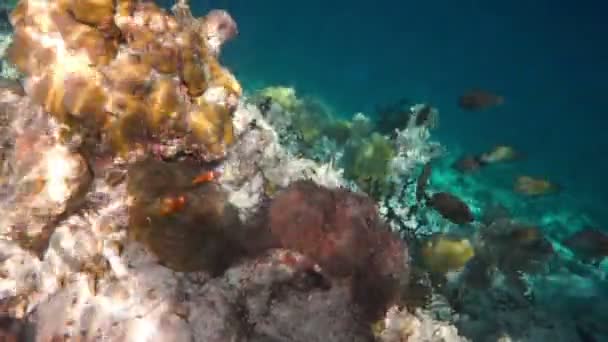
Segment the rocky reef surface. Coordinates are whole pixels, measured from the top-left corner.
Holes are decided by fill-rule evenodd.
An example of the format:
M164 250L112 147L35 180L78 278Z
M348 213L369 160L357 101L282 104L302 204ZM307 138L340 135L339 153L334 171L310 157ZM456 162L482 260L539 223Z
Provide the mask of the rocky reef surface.
M379 215L375 201L366 194L349 189L339 169L295 156L282 146L277 132L257 106L243 98L240 84L218 60L222 44L237 35L236 24L227 12L215 10L200 18L193 17L186 2L178 2L169 13L150 2L120 1L19 0L9 19L14 31L1 51L7 56L0 88L0 124L2 144L0 191L0 338L22 341L345 341L400 340L404 333L432 336L428 331L444 325L397 307L409 278L408 247ZM455 328L439 328L456 337ZM376 328L386 318L386 327Z
M438 122L438 110L426 104L394 107L389 122L373 122L361 112L348 121L332 114L330 108L318 100L298 97L291 87L271 87L246 95L231 71L220 63L221 47L238 34L237 24L226 11L214 10L197 19L183 0L167 11L148 1L118 0L20 0L7 18L13 31L2 32L0 101L0 340L37 341L586 341L607 333L597 319L605 311L605 273L562 259L547 261L555 254L549 238L516 223L499 210L469 225L454 225L427 208L416 206L418 168L443 155L446 150L431 138L430 131ZM595 280L593 288L573 285L583 278ZM556 297L572 298L562 309ZM575 318L550 314L570 310ZM478 218L480 209L467 200ZM549 274L539 271L547 266L553 270Z

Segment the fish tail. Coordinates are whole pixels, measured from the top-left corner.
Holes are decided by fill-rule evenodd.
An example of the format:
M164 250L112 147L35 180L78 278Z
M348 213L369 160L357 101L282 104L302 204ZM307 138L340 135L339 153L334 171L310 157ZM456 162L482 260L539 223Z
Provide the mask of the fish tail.
M482 168L490 163L484 159L486 158L483 158L483 154L480 154L473 157L476 163L477 162Z

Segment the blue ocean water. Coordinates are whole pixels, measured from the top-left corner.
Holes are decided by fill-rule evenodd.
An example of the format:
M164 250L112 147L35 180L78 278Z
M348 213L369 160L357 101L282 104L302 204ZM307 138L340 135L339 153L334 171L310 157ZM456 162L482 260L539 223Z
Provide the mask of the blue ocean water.
M407 236L410 284L401 289L405 299L424 276L430 292L449 298L447 314L440 317L441 307L429 313L457 325L463 335L501 337L502 332L518 341L545 341L553 339L525 335L513 319L517 315L522 326L536 326L541 330L569 331L560 341L608 341L608 241L608 235L589 235L564 243L572 233L588 225L608 230L608 189L605 129L608 123L603 116L604 81L608 75L608 52L604 42L608 31L602 23L606 7L593 2L573 4L545 1L507 3L473 0L460 2L332 1L281 2L268 0L258 3L229 0L191 2L196 16L215 8L227 9L239 24L240 36L223 49L222 60L236 75L249 94L265 86L283 85L294 87L300 95L310 95L328 104L336 115L348 118L360 111L374 118L375 108L405 98L414 103L427 102L440 111L439 126L433 133L433 139L441 143L449 153L433 163L430 194L436 195L439 188L457 196L474 223L470 225L454 222L452 201L441 215L448 220L434 220L424 210L438 218L442 205L433 198L417 199L416 207L402 202L400 220L413 217L415 226L432 229L413 238ZM526 157L515 162L488 166L474 174L462 174L450 166L462 154L486 151L496 144L512 145ZM505 104L480 112L465 111L457 105L458 97L471 88L482 88L505 97ZM545 178L559 185L560 192L548 196L524 197L513 190L513 180L521 174ZM437 244L468 245L471 253L455 273L451 267L439 272L427 259L440 258L448 251L447 264L467 253L432 247L431 232L438 233ZM501 222L498 216L484 223L484 210L496 204L506 206L516 224ZM186 196L162 197L161 215L183 210ZM363 253L371 268L383 269L375 254ZM475 274L481 278L479 288L467 292ZM246 330L255 325L239 309ZM275 185L269 183L264 195L275 192ZM248 127L257 132L259 126L253 120ZM474 250L465 236L476 239ZM400 253L394 253L397 261L405 259ZM587 251L575 253L574 246ZM281 263L293 263L289 256ZM336 123L334 132L343 133ZM397 201L408 202L407 195ZM334 248L331 240L326 250Z
M332 105L336 112L347 117L360 111L372 116L375 107L401 98L429 102L439 109L441 123L434 136L446 146L476 153L498 143L512 144L528 155L515 172L545 177L560 184L576 204L600 217L608 201L608 163L606 159L608 120L605 113L608 71L608 48L605 43L608 27L603 22L607 5L590 0L575 2L542 0L532 1L407 1L385 0L374 1L314 0L295 2L268 0L261 3L225 0L207 1L193 3L195 13L202 14L210 8L227 8L238 22L240 36L226 47L223 59L248 89L279 84L294 86L299 93L317 96ZM504 95L505 105L480 113L463 112L457 105L457 97L474 86Z

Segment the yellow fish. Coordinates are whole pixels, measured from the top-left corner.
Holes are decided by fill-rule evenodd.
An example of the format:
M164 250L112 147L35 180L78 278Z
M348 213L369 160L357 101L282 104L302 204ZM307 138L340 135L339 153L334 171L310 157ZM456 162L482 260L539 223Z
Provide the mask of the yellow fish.
M454 271L462 269L465 265L475 254L474 249L469 240L443 234L436 234L423 244L421 251L421 255L423 263L431 272L435 273L444 274L450 271Z
M518 193L528 196L540 196L555 193L559 191L559 186L547 180L543 179L539 179L528 176L521 176L517 178L514 186L514 190Z

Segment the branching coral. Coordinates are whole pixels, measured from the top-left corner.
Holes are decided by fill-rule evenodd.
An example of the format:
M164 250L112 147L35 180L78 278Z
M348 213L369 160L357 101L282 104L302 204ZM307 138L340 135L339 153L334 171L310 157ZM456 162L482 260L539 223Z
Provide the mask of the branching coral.
M71 135L101 135L114 151L126 158L132 152L154 152L163 154L188 153L203 160L213 160L224 156L226 149L233 141L231 115L242 90L237 81L217 60L220 45L235 35L237 26L226 12L216 11L201 19L192 18L186 3L180 5L178 15L174 17L150 2L95 0L43 1L21 0L11 15L11 22L15 30L13 41L8 52L8 57L26 76L26 93L68 128Z
M243 219L257 210L258 205L262 204L264 198L272 197L277 191L287 186L292 182L299 179L311 179L318 184L331 188L347 185L342 176L342 170L336 168L333 162L320 165L309 159L301 158L290 153L279 141L279 136L275 130L266 120L261 113L253 104L240 105L234 115L235 133L237 140L226 160L222 162L221 184L231 192L230 201L238 208ZM277 117L283 112L276 112Z

